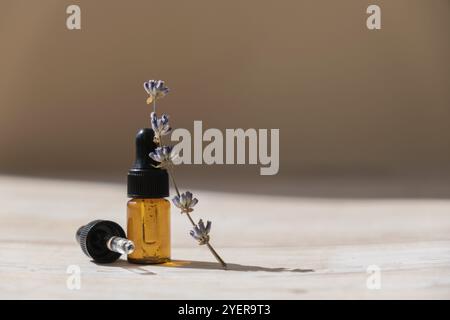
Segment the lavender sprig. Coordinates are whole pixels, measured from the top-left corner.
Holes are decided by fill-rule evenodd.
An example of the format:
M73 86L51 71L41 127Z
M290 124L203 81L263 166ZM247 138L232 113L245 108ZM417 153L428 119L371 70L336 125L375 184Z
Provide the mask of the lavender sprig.
M172 200L175 206L179 208L182 214L186 214L193 227L189 234L198 241L199 245L206 245L218 262L226 269L227 265L214 249L210 243L210 238L209 233L211 229L211 221L207 221L206 227L201 218L196 225L190 214L194 210L193 208L198 202L198 198L193 198L193 194L187 190L185 193L180 193L173 172L173 161L177 156L173 151L172 146L162 146L162 137L168 134L171 130L168 116L163 114L161 118L158 118L156 112L156 100L161 97L165 96L169 92L169 88L165 86L163 81L150 80L144 83L144 87L149 95L147 102L149 104L153 102L153 111L151 114L151 122L152 128L155 133L154 141L158 146L155 150L149 154L150 158L159 163L158 168L167 169L168 173L171 178L177 194Z

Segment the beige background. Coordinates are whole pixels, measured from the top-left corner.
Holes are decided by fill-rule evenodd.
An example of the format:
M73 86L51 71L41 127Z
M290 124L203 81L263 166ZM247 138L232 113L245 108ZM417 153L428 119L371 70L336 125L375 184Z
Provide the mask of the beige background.
M149 109L145 104L144 79L165 79L173 92L159 104L159 110L171 114L174 126L191 128L193 120L203 120L204 127L229 128L280 128L280 175L261 178L256 167L197 167L180 169L184 174L213 175L235 178L244 173L262 183L275 183L281 186L285 178L342 176L397 177L415 176L442 177L450 173L450 37L450 2L445 0L421 1L400 0L392 1L259 1L120 1L2 0L0 6L0 172L10 174L67 177L123 181L133 157L133 138L137 129L146 125ZM65 25L67 4L80 4L82 11L82 31L68 31ZM368 31L365 25L368 4L379 4L382 9L382 31Z

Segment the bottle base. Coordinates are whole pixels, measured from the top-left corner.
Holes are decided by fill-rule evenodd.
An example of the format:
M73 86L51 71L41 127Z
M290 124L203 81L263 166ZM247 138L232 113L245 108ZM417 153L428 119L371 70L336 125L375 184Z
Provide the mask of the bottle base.
M127 259L129 263L138 264L160 264L168 262L172 261L171 260L170 258L150 258L136 259L130 258L128 257Z

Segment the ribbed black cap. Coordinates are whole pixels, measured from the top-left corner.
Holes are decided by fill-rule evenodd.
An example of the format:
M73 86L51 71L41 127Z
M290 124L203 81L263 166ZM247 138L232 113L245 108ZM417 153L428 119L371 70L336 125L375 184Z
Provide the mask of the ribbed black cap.
M149 153L154 151L157 147L154 141L154 131L148 127L140 130L136 136L136 157L133 165L128 174L128 197L133 198L163 198L169 196L169 179L167 171L153 167L159 164L149 157Z
M116 223L112 221L102 220L95 220L79 228L76 234L76 239L84 253L98 263L111 263L117 260L121 255L120 253L114 252L108 249L107 242L110 238L115 236L125 238L126 236L124 230Z

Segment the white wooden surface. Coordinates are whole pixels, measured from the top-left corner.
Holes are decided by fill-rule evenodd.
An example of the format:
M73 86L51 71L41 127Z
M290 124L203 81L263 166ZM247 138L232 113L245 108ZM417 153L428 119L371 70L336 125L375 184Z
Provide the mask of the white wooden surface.
M277 197L212 192L196 190L201 200L193 217L213 220L212 243L230 266L230 270L224 271L220 269L206 248L197 246L188 235L189 227L188 221L174 210L172 214L172 235L174 264L146 266L130 265L124 259L112 265L96 265L83 255L74 238L75 231L80 225L99 218L114 220L125 226L125 185L113 184L19 178L0 176L0 299L104 299L108 298L167 299L264 299L357 298L370 299L401 298L450 299L450 200L390 199L329 199L323 198ZM81 290L68 290L66 283L68 275L66 271L69 265L78 265L81 271ZM366 285L368 275L366 270L371 264L381 267L381 289L369 290Z

